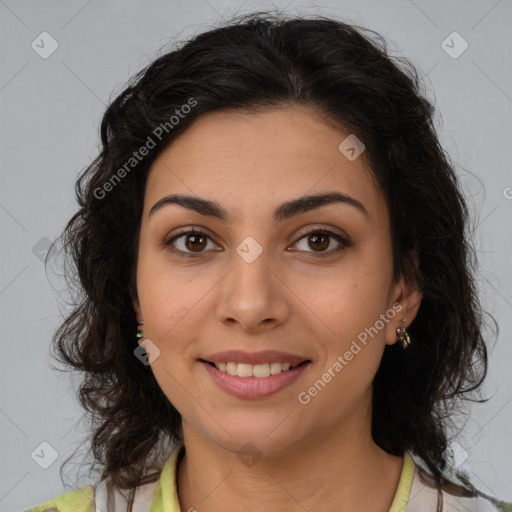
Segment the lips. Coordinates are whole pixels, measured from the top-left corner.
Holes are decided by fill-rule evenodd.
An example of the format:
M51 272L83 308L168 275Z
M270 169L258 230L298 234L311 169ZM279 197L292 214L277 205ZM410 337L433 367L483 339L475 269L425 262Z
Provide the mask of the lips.
M209 363L233 362L238 363L242 363L254 365L266 363L289 363L294 366L309 360L307 357L291 353L271 350L258 352L249 352L238 350L231 350L214 353L200 359Z
M282 371L277 374L264 377L243 377L231 375L216 368L203 360L200 360L201 364L207 373L220 389L229 394L241 399L249 399L251 400L267 398L281 391L290 386L300 378L303 373L307 371L311 363L309 361L305 361L294 368Z

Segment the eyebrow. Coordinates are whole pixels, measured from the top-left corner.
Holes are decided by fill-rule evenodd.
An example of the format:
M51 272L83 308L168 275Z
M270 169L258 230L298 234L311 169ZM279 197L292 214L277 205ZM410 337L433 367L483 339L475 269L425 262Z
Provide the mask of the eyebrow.
M329 204L340 203L350 205L356 208L368 218L369 214L361 202L350 196L337 192L303 196L283 203L276 208L273 215L274 221L279 222L299 214L313 210ZM155 203L150 210L149 217L165 206L171 204L176 204L205 216L210 216L228 222L232 220L230 214L217 202L197 197L179 194L172 194L162 198Z

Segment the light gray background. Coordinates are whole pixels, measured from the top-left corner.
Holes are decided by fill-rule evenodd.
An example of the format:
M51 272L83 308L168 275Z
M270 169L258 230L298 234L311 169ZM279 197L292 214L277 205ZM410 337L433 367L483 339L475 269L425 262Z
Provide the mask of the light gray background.
M0 211L2 259L0 281L2 364L0 414L0 511L17 511L54 497L70 489L62 486L58 470L62 462L79 444L85 431L76 427L81 414L69 375L50 370L49 343L66 307L56 292L65 288L58 278L46 275L40 259L49 241L54 239L76 208L73 187L77 175L97 154L99 122L112 92L118 93L128 78L155 56L155 52L172 38L182 39L202 31L229 15L278 6L292 13L334 15L378 31L388 39L394 51L411 59L425 76L429 92L441 114L436 120L443 144L454 159L473 203L477 227L475 239L481 264L478 279L486 307L497 319L501 331L496 345L490 345L490 370L483 391L494 398L485 404L473 406L463 434L456 439L464 451L460 467L468 471L478 489L512 501L512 293L511 250L512 178L510 170L512 133L511 37L512 4L510 0L453 1L399 0L323 1L323 6L295 1L270 3L215 0L162 1L26 1L0 0L1 76L0 82L1 120L1 166ZM58 50L43 60L30 45L45 30L58 42ZM456 59L447 54L441 43L455 30L470 44L466 51ZM30 456L44 440L56 450L59 458L44 470ZM67 466L65 481L74 486L73 463ZM90 477L79 482L81 486L94 480ZM462 47L455 41L455 50Z

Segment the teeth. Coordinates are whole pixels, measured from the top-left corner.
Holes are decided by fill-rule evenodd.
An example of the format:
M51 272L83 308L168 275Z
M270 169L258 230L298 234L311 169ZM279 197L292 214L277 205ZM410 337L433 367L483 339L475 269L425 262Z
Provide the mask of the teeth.
M256 377L257 378L266 377L270 376L270 366L267 362L263 364L259 364L252 366L252 376Z
M298 364L293 366L289 363L266 363L253 365L244 363L228 362L215 363L215 367L219 370L233 376L262 378L278 374L291 368L295 368Z
M237 368L237 372L236 374L240 377L250 377L252 376L252 372L253 366L249 364L238 363ZM229 367L229 362L228 364L228 369Z
M269 368L271 376L279 373L283 370L283 364L279 363L270 363ZM288 368L284 368L285 371ZM284 366L287 364L288 364L287 362Z

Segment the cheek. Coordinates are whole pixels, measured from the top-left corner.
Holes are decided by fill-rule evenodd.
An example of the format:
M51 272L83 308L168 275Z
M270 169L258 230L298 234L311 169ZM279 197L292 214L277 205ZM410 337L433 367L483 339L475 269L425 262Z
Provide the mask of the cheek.
M324 279L315 279L315 286L311 286L311 281L303 280L301 286L297 280L294 291L301 299L311 312L321 320L327 333L331 334L330 338L344 340L349 337L357 334L358 329L365 326L377 315L382 302L381 289L375 277L367 270L368 266L354 262L354 265L343 265Z
M315 314L311 319L319 318L316 337L320 339L325 350L323 363L324 371L331 370L338 378L331 381L338 382L346 380L340 389L347 386L369 385L373 376L377 370L382 356L387 324L380 319L386 308L386 287L382 277L384 272L377 269L375 273L367 270L370 266L363 270L364 266L362 261L361 271L342 272L320 286L308 291L304 288L308 305ZM342 357L342 371L339 365L334 366L338 359L338 355Z
M165 368L175 372L183 370L195 360L197 354L194 350L201 327L207 314L211 311L212 305L209 300L208 292L218 280L213 272L202 271L197 267L172 265L164 251L148 251L140 256L138 269L137 284L144 321L144 336L154 341L160 350L159 364L162 360Z
M199 304L207 286L198 286L202 278L189 270L185 272L176 266L171 266L165 252L160 250L152 252L148 250L140 254L137 272L137 285L139 297L143 311L145 330L145 334L153 336L163 342L172 336L173 332L180 329L183 319L187 318L189 312Z

